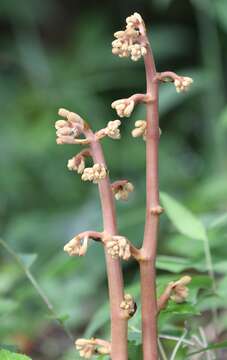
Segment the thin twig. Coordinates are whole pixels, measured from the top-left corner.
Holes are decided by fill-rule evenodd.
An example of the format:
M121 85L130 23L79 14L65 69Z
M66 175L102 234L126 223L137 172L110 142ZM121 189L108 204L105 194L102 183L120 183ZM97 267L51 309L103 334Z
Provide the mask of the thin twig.
M216 292L216 288L217 290L215 275L213 265L211 252L208 235L206 234L204 241L204 250L206 262L207 269L208 273L211 278L212 282L212 288L214 295ZM213 328L213 332L214 338L218 339L218 332L219 334L218 327L218 315L216 307L211 309L214 324Z
M175 341L179 341L180 339L180 337L168 335L162 334L160 334L159 337L161 339L171 340ZM195 343L191 341L186 339L182 339L182 343L186 344L184 345L195 346Z
M163 346L159 338L158 340L158 346L160 354L161 355L163 360L168 360L168 359Z
M0 239L0 243L9 254L13 257L16 262L20 267L32 285L39 295L42 300L45 304L52 315L63 329L64 331L67 335L70 340L73 341L73 335L70 330L66 327L62 320L59 319L57 313L55 312L53 304L52 304L47 296L34 277L29 269L25 266L24 265L20 258L12 248L2 239Z
M205 333L202 327L199 327L200 336L201 336L203 342L203 346L206 348L208 345L208 344ZM212 352L208 351L207 351L205 355L206 355L207 360L213 360Z
M183 342L183 341L187 334L188 330L185 330L182 335L179 339L171 355L170 360L174 360L178 351L180 347Z

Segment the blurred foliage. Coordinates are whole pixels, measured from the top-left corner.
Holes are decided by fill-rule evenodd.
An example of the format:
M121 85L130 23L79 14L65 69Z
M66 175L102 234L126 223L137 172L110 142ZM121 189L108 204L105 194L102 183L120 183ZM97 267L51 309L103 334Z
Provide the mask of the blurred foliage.
M87 229L102 229L98 196L95 185L81 183L79 177L67 171L66 162L77 150L70 146L56 147L54 125L58 108L63 106L83 115L96 130L116 116L109 104L114 100L144 89L144 71L142 62L135 63L113 57L110 46L113 31L120 29L126 16L136 10L142 14L147 22L158 70L171 69L194 78L194 84L190 92L178 96L170 85L162 85L160 93L160 124L162 131L160 146L160 185L163 192L161 198L166 211L161 220L157 267L157 285L159 293L168 281L178 279L182 272L193 276L188 302L176 305L171 302L159 318L160 346L169 358L176 351L175 359L185 359L187 353L207 348L208 344L221 343L226 338L227 328L226 312L227 278L226 248L227 212L226 132L227 128L226 79L226 62L227 2L223 0L195 0L187 1L173 0L94 2L48 0L44 1L24 0L20 2L1 0L0 7L1 44L0 67L0 103L2 115L1 125L0 160L0 215L1 237L27 267L32 263L32 275L53 306L54 314L50 312L27 277L29 272L23 270L13 256L1 246L0 285L0 344L12 345L36 360L70 360L79 358L59 322L71 330L74 337L95 335L107 337L109 332L107 288L102 247L92 243L86 258L69 259L62 251L63 246L74 234ZM103 144L112 179L128 178L135 184L136 190L129 202L117 205L120 233L128 237L137 245L141 243L144 222L145 178L144 142L130 138L133 123L126 119L122 126L122 141L103 140ZM129 359L141 359L140 308L129 322ZM138 268L130 261L124 267L127 290L139 300ZM134 113L132 120L144 117L143 109L139 107ZM223 349L219 359L227 357ZM219 333L215 340L214 329Z

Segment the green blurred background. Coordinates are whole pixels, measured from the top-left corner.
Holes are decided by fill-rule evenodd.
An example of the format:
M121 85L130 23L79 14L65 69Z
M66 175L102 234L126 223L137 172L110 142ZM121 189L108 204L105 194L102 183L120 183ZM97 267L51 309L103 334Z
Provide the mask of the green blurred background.
M26 270L29 262L34 260L31 254L38 254L30 270L52 303L59 319L69 327L75 337L83 335L85 330L90 334L93 328L99 334L99 322L108 333L108 325L105 321L107 294L105 269L102 248L96 244L91 245L86 257L69 259L62 250L65 243L77 233L87 229L102 229L97 186L81 182L80 177L68 171L66 166L67 162L77 151L77 147L56 145L54 123L58 118L57 113L58 107L65 107L84 116L96 130L117 117L110 105L113 100L144 91L145 85L143 62L133 62L112 56L111 49L112 34L123 27L125 17L137 10L146 21L158 71L173 70L184 75L193 77L194 83L190 91L184 94L177 94L173 85L162 85L160 91L160 125L162 132L160 147L160 188L179 200L199 216L206 225L226 214L227 187L226 154L227 105L226 100L227 24L227 0L145 0L123 1L21 0L0 0L0 104L1 108L0 155L0 214L1 236L17 254L30 254L22 257ZM77 359L70 352L71 344L63 330L52 317L20 267L5 249L0 247L0 343L12 345L38 360L67 359ZM140 244L143 232L145 195L144 189L145 175L144 142L139 139L133 139L130 135L135 120L144 118L144 110L138 107L131 118L122 121L122 137L120 141L104 140L103 144L112 180L127 178L135 184L135 192L127 203L117 204L120 233L128 237L136 244ZM179 234L164 215L161 222L159 252L163 263L157 267L160 277L171 274L172 268L164 264L164 255L167 260L177 256L193 261L205 258L201 244ZM222 225L210 231L210 244L217 278L221 280L222 291L226 294L225 277L227 266L225 262L226 247L226 220ZM138 296L138 268L132 261L124 265L126 282ZM203 306L207 314L202 321L209 325L209 302L204 301ZM220 314L225 314L221 300L217 306ZM223 321L221 340L225 333L227 320ZM95 323L90 319L97 314Z

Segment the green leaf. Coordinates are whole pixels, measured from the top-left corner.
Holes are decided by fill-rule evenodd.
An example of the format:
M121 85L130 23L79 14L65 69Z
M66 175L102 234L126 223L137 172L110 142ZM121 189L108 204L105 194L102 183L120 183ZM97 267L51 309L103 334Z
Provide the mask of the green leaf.
M98 330L108 322L109 318L109 304L107 303L105 303L94 315L85 332L85 337L89 337L91 336Z
M142 347L141 345L137 345L133 342L130 342L129 340L128 345L128 356L129 360L142 360Z
M226 226L227 224L227 213L223 213L223 214L217 216L213 218L213 219L209 225L209 228L212 228Z
M188 237L193 239L206 241L207 237L205 228L200 220L190 211L184 206L167 194L162 192L160 195L162 203L165 209L166 213L172 222L179 232Z
M210 16L214 16L214 11L212 10L214 10L213 6L209 5L210 4L206 1L208 0L191 0L192 5L200 11L205 13L206 16L206 14ZM200 14L200 16L203 16L204 14Z
M1 351L0 349L0 359L3 360L31 360L31 358L27 357L27 356L11 352L7 350L2 349Z
M18 304L18 303L12 300L8 299L0 299L0 317L6 316L17 308Z
M52 315L46 315L46 318L51 319L57 320L61 323L63 323L67 321L70 317L69 314L63 313L65 314L56 314L56 316Z
M193 266L192 260L180 257L167 256L163 255L159 255L157 258L156 265L157 269L159 269L169 271L175 273L179 273L189 268L197 268L197 266Z
M220 116L220 122L222 126L226 129L227 127L227 107L225 107Z
M196 306L190 303L188 303L176 304L175 302L171 301L169 301L169 302L166 309L162 310L163 313L168 313L180 315L199 315L200 313L200 312L196 307Z
M18 254L18 256L25 267L27 269L29 269L33 264L37 258L37 254L20 254L22 253Z
M227 348L227 341L223 341L223 342L212 344L204 348L197 351L191 353L186 356L189 357L190 357L196 354L197 354L211 350L219 349L223 349Z
M224 30L227 31L227 5L226 0L216 0L215 2L214 0L214 5L216 8L216 14L217 18L219 21Z
M13 345L4 344L0 344L0 349L2 350L6 350L14 352L19 350L18 349L17 346Z

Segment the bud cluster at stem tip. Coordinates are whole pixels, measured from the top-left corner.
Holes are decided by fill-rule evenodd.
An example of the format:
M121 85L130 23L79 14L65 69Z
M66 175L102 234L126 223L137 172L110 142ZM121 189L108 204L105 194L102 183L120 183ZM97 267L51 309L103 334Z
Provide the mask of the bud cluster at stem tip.
M75 171L79 174L82 174L84 172L85 166L85 161L83 156L80 157L76 157L76 156L68 160L68 162L67 166L70 171Z
M80 256L84 256L86 254L88 246L88 236L85 236L82 240L80 236L76 236L64 246L64 251L68 253L70 257L71 256L76 256L76 255Z
M109 121L106 128L104 130L105 135L113 139L120 139L121 135L120 134L119 126L121 125L121 121L119 120L115 120L113 121Z
M128 200L129 195L132 191L133 193L134 188L133 184L129 182L125 182L127 183L119 184L119 186L114 186L112 189L114 195L116 200Z
M147 53L146 42L139 29L143 28L143 33L145 33L145 26L142 18L139 13L134 13L134 14L126 18L126 26L125 30L117 31L113 36L117 39L112 42L112 53L121 57L130 57L134 61L138 60Z
M112 101L111 107L116 110L117 113L119 117L130 117L131 114L134 108L135 104L134 100L128 98L126 99L120 99L113 102Z
M189 292L189 290L187 286L191 281L191 277L187 275L188 276L184 276L179 280L177 281L172 283L172 294L170 298L175 302L177 303L181 303L185 301L187 299Z
M178 93L187 91L193 82L193 79L189 77L183 76L182 77L178 77L178 78L174 80L174 84L176 88L176 90Z
M67 120L57 120L55 123L56 132L57 138L57 144L76 144L76 143L75 139L79 137L83 129L83 122L81 118L76 114L67 110L62 108L61 110L60 108L58 114Z

